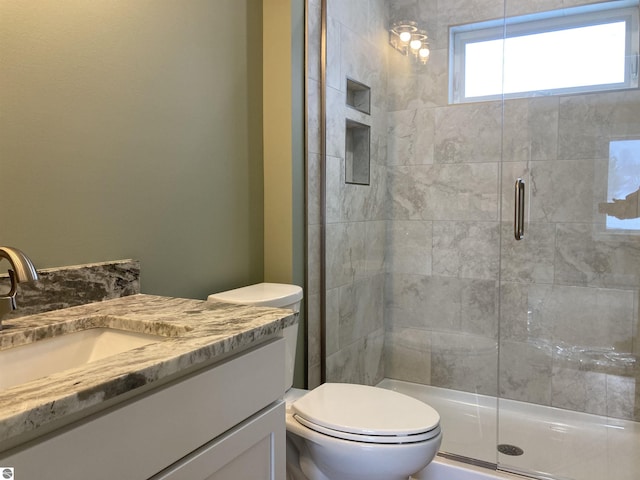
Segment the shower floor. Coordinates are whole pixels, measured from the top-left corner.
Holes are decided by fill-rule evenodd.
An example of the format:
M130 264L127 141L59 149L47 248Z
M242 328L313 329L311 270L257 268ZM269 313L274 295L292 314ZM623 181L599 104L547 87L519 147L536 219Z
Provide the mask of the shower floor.
M619 480L640 480L640 423L575 412L532 404L457 391L389 379L384 379L378 386L407 394L431 405L440 413L443 433L442 451L496 464L504 469L561 479L590 480L614 479ZM497 444L514 445L525 452L518 456L505 455L497 451ZM500 414L497 420L496 413L498 402Z

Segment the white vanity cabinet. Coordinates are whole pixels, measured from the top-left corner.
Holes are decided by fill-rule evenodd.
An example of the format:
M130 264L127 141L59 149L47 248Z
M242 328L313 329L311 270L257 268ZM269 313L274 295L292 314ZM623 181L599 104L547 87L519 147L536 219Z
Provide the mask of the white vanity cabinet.
M214 479L283 480L285 476L285 408L282 399L284 392L284 339L272 339L265 343L139 396L37 439L8 452L0 453L0 466L14 467L16 480L40 480L46 478L63 478L67 480L111 480L115 479L194 480Z

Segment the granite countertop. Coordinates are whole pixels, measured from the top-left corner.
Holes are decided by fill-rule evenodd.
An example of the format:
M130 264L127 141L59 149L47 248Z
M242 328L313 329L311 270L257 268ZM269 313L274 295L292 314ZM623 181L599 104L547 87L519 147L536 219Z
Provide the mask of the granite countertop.
M238 352L278 334L281 329L297 322L297 316L286 310L145 295L133 295L127 297L23 317L5 322L0 335L0 350L31 342L35 340L94 327L108 327L125 330L162 335L165 340L108 357L77 368L54 374L0 391L0 447L15 444L15 439L26 435L33 438L39 429L45 431L47 426L61 424L65 418L74 419L82 417L83 411L92 412L107 402L111 405L136 389L178 377L180 373L209 365L231 353Z

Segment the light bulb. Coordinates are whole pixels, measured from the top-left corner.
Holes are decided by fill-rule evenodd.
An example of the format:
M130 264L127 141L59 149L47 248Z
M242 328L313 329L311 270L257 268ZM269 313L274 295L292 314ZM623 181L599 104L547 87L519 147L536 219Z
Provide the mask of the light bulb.
M428 58L430 54L430 50L426 47L424 47L419 49L419 56L424 59L424 58Z
M413 50L418 50L421 48L422 44L421 40L415 39L410 42L410 48Z
M411 36L410 32L405 32L407 31L400 33L399 37L402 43L407 43L411 40Z

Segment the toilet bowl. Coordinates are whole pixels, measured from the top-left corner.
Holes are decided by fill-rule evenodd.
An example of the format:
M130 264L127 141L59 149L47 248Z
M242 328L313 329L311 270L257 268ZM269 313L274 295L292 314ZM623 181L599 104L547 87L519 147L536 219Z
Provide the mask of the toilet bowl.
M286 413L287 445L287 480L405 480L428 465L437 453L442 438L438 413L430 406L416 399L393 391L370 386L341 383L326 383L310 391L292 389L297 324L295 329L284 329L287 343L287 374ZM291 285L265 283L210 295L207 299L232 303L289 308L297 312L302 298L302 288Z

